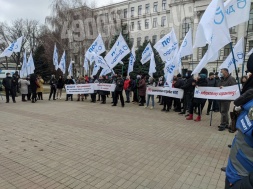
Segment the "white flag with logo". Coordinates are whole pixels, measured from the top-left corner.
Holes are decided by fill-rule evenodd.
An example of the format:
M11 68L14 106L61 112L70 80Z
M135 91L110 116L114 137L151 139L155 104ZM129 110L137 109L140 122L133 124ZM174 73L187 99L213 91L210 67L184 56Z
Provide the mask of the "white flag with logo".
M110 68L111 69L112 69L127 55L130 51L130 50L125 40L121 34L120 35L115 43L112 48L106 56L105 58L104 58Z
M105 68L101 71L100 76L104 76L112 72L110 68Z
M177 66L175 64L175 59L177 57L174 57L174 59L171 60L166 62L164 70L165 74L166 82L168 86L172 87L172 83L175 71L177 70Z
M62 56L58 67L63 73L64 75L66 71L66 57L65 50Z
M253 52L253 48L248 52L247 56L250 56Z
M55 70L59 69L58 68L58 51L56 45L56 43L54 47L53 59L53 63L55 67Z
M23 55L23 60L22 67L20 72L20 76L21 78L26 77L27 77L28 73L27 75L27 62L26 53L26 49Z
M94 58L95 60L94 54L99 55L106 51L106 49L101 35L99 34L95 41L92 44L88 49L86 52L85 57L91 62L95 61Z
M149 73L150 76L153 77L153 73L157 72L156 71L156 65L154 55L154 53L152 53L150 62Z
M142 54L142 56L141 63L144 64L150 60L151 58L151 56L153 52L152 48L150 43L148 43L148 44L144 50Z
M84 65L83 66L86 72L87 74L89 70L89 63L87 58L85 56L84 58Z
M174 28L172 28L172 31L168 34L166 35L156 43L154 47L158 52L163 61L165 62L173 60L177 53L179 48L178 43L174 30Z
M97 64L100 68L101 67L105 69L108 69L109 67L106 62L102 56L95 56L95 60L96 66Z
M250 10L251 4L251 0L227 0L224 4L224 5L226 12L226 16L229 29L230 28L240 24L249 20Z
M71 59L68 69L68 74L69 76L73 76L72 72L73 74L73 61Z
M20 52L22 44L23 36L22 36L8 46L0 55L0 57L6 57L4 56L9 57L11 56L13 52Z
M94 65L92 75L93 76L97 74L100 68L95 62Z
M131 54L129 60L128 70L127 74L129 77L130 72L132 72L134 67L135 59L136 61L136 56L134 47L132 47Z
M29 75L34 73L35 67L33 58L31 53L30 53L27 64L27 74Z
M244 60L244 40L245 39L241 38L234 47L233 49L235 58L236 66L239 66L239 64L242 64ZM233 58L232 52L231 52L224 62L220 65L219 69L226 68L229 70L229 73L232 73L233 69L234 71L235 69Z

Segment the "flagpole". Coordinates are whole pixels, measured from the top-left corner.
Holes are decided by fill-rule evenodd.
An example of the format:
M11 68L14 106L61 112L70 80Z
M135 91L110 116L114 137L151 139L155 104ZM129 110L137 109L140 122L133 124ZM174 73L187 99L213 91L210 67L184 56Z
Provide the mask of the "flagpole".
M250 19L249 19L247 27L246 36L245 44L244 53L244 62L242 66L242 78L244 74L245 61L246 53L246 48L248 40L249 28L249 23Z
M193 53L191 56L192 68L192 72L193 70Z
M6 60L6 68L8 71L8 63L7 56L5 56Z
M235 66L236 78L239 90L240 94L241 93L241 89L239 80L238 71L236 65L234 53L233 48L232 42L230 42L230 46L233 58L234 68Z

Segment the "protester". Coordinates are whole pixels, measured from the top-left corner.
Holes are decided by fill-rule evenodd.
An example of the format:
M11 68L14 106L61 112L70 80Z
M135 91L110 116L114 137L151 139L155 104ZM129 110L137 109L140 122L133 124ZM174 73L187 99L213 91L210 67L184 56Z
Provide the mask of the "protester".
M152 95L148 94L147 96L147 100L145 108L148 108L149 106L150 99L151 97L152 105L150 108L151 110L154 109L154 103L155 105L154 100L154 95ZM149 86L155 87L156 85L156 84L153 77L149 77L148 83L148 87Z
M114 102L112 106L117 106L118 99L120 96L121 106L123 107L125 106L124 102L124 98L122 92L123 92L124 82L124 81L120 74L119 75L118 73L116 82L115 95L113 102L114 100Z
M245 84L242 91L242 95L234 101L235 109L239 112L241 111L238 118L237 117L236 127L238 131L234 139L232 144L227 166L226 169L226 174L225 189L248 189L253 188L253 152L252 154L253 146L253 136L252 138L253 129L252 125L253 125L253 75L251 75ZM247 64L247 68L249 72L253 73L253 66L252 62L253 58L252 54L249 59Z
M243 76L241 79L242 88L243 86L244 88L244 86L247 81L248 77L247 76Z
M124 82L124 88L126 96L126 100L127 98L126 103L130 103L130 99L131 87L131 83L130 76L127 76L125 81Z
M99 90L98 93L101 97L101 102L102 100L101 104L106 104L106 97L108 93L108 91ZM105 76L101 76L99 80L99 83L107 83L106 77Z
M57 95L56 99L61 99L62 94L62 90L64 86L64 81L62 77L63 76L59 76L59 78L57 82L57 92L56 97Z
M138 91L140 99L139 107L140 106L144 106L146 93L146 84L145 77L144 73L141 77L141 78L138 84Z
M209 73L209 78L207 80L207 86L210 87L215 87L216 85L216 81L214 77L215 77L214 73L212 72ZM206 115L209 115L211 110L211 108L213 112L214 104L214 100L212 100L208 99L208 104L207 111Z
M97 92L95 89L93 94L91 94L91 101L92 103L96 103L96 96ZM91 80L90 78L89 83L99 83L98 79L97 81L97 76L93 76L92 78L91 76Z
M27 96L28 92L28 86L30 85L30 81L27 81L24 77L23 79L19 79L18 84L19 82L21 97L22 95L22 102L26 102L27 100L24 98Z
M52 74L50 81L50 92L49 99L50 101L53 94L53 100L56 100L55 96L56 96L57 81L54 74L53 76Z
M97 91L98 97L97 101L100 101L101 99L101 94L100 90ZM100 84L101 83L103 79L102 75L101 77L100 75L98 80Z
M38 100L43 100L43 96L44 86L43 87L44 81L40 75L39 74L37 79L38 81L38 85L37 92Z
M15 83L18 83L18 82L20 78L18 71L15 71L14 75L13 73L13 78L15 79ZM17 93L21 93L20 92L18 84L16 86L16 96L17 98Z
M32 91L30 83L30 76L28 76L27 79L27 81L29 81L28 89L27 100L30 101L31 99Z
M231 101L229 100L223 100L219 102L221 118L221 122L219 127L219 131L222 131L228 128L229 122L229 112ZM219 84L220 89L221 88L229 86L232 86L236 84L236 80L230 75L227 68L223 68L222 70L221 68L221 80Z
M70 77L72 76L67 76L67 79L65 81L65 85L71 85L75 84L75 81ZM73 94L66 94L66 98L65 101L68 101L69 97L70 98L72 102L73 100Z
M36 94L37 88L39 88L38 80L37 79L37 75L35 74L31 74L30 77L30 84L32 95L31 102L34 103L37 101L37 92Z
M180 89L184 84L184 80L182 79L182 75L180 74L178 74L175 80L175 82L173 86L175 87L173 88L178 88ZM175 110L175 112L181 112L181 100L178 98L174 98Z
M162 75L159 79L158 83L158 87L163 87L164 85L164 79ZM163 105L163 99L161 95L158 96L159 100L158 103L160 103L160 105Z
M9 97L11 94L13 102L14 103L16 103L15 98L16 94L15 93L16 89L16 85L15 81L16 83L15 79L12 78L14 77L11 77L10 73L6 73L6 78L4 78L2 83L5 88L6 98L6 103L9 103Z
M190 106L189 115L186 119L187 120L193 120L193 111L194 107L197 107L198 111L198 115L196 119L193 121L201 121L201 117L202 111L205 105L206 99L194 98L193 97L193 101ZM207 81L207 75L204 73L200 73L198 78L197 79L197 80L192 82L192 85L195 89L195 87L203 87L207 86L208 82Z
M81 76L80 76L77 81L76 84L86 84L85 78ZM84 94L78 94L77 102L78 101L80 101L80 96L83 102L84 99Z
M132 102L134 103L134 104L139 102L138 93L138 86L137 88L138 84L138 81L139 83L140 76L137 76L136 79L132 79L131 83L132 83L133 98Z

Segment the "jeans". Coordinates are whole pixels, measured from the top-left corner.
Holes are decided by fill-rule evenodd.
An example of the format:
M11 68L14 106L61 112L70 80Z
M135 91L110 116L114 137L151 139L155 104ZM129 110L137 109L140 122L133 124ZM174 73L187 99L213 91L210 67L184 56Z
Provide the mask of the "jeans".
M147 101L146 105L148 108L149 105L150 99L151 97L152 103L152 107L154 107L154 95L147 95Z
M129 102L130 102L130 92L132 91L128 90L125 90L126 97L126 101Z

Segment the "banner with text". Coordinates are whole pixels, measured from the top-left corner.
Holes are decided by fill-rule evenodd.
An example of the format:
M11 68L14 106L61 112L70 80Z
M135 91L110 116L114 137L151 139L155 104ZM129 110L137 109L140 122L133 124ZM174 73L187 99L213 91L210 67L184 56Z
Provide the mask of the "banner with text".
M100 83L101 84L97 83L95 84L94 85L94 90L110 91L114 92L116 87L116 85L114 84Z
M222 100L233 100L237 99L240 95L240 93L238 85L233 85L235 86L224 87L221 89L218 87L199 87L195 88L194 97L197 98L207 99Z
M94 85L92 84L78 84L76 85L66 85L65 87L67 95L68 94L90 94L94 93Z
M184 91L182 89L166 87L157 87L147 86L147 90L146 91L148 95L158 95L171 97L176 98L182 99L183 97Z

